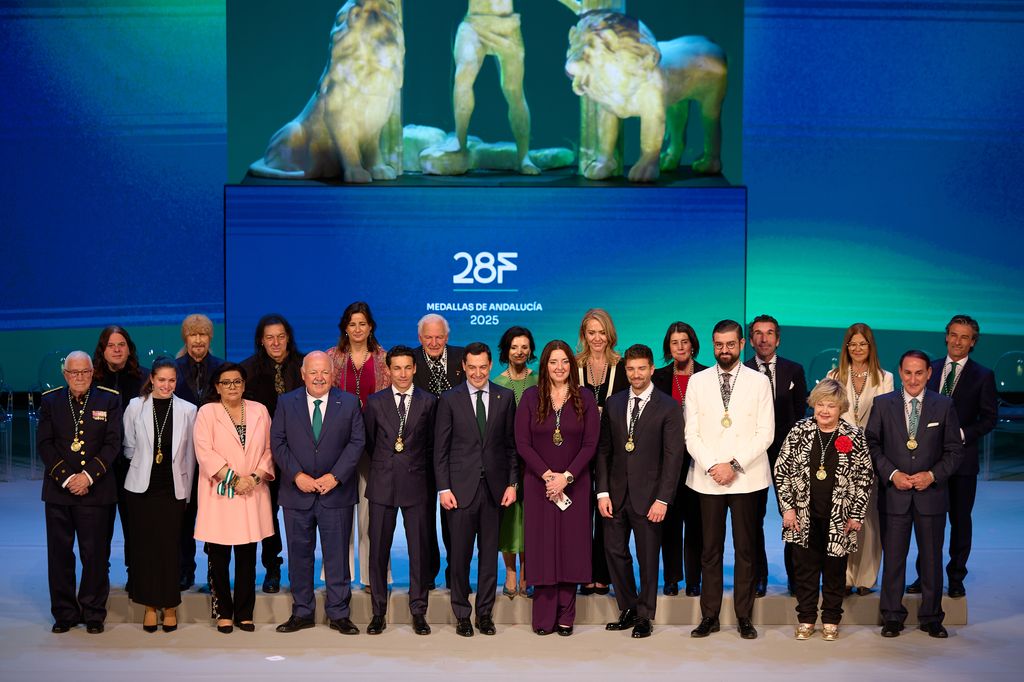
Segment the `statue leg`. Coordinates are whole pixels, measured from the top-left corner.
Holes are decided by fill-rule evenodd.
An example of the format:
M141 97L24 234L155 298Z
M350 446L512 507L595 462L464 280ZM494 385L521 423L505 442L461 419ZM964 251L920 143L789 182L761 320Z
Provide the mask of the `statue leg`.
M530 175L540 174L540 169L529 159L529 144L531 123L530 114L523 87L525 69L524 62L524 52L521 41L511 49L497 55L501 77L501 87L509 108L508 117L517 148L517 161L519 173Z
M720 173L722 168L721 157L722 130L721 119L721 100L702 105L701 111L704 134L704 154L693 163L693 170L698 173L705 174L715 174Z
M660 167L661 171L673 171L678 167L686 145L686 131L690 102L686 98L669 107L666 113L666 135L668 143L667 149L661 154Z
M474 84L486 55L484 48L475 29L469 23L464 21L457 31L454 50L456 69L453 93L453 105L455 121L455 144L446 145L443 151L466 152L469 123L475 108Z
M665 111L661 109L656 109L641 117L641 155L637 162L630 171L628 177L631 182L652 182L658 179L660 173L659 168L659 156L665 132Z
M397 178L397 173L394 168L384 162L381 156L380 145L380 132L365 140L361 146L361 155L364 163L369 169L371 176L374 180L393 180Z
M596 157L584 170L584 176L589 179L600 180L610 177L616 172L617 166L615 156L618 139L619 120L616 115L608 111L604 107L598 106L597 122L598 132L598 148Z
M341 158L342 174L344 182L361 184L373 182L371 174L363 168L361 152L359 143L352 131L348 131L348 134L340 134L345 131L337 131L334 126L330 126L330 132L332 140Z

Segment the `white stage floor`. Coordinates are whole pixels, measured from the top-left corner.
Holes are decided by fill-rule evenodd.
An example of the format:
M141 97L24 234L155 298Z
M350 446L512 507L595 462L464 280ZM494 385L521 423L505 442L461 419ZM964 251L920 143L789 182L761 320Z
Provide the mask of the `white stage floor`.
M758 641L743 641L731 626L703 641L689 638L689 625L658 625L652 638L632 641L626 633L608 633L599 625L580 625L572 637L536 637L527 624L500 625L497 637L457 638L451 625L436 622L431 637L416 637L407 626L394 621L381 636L344 637L324 626L288 635L275 633L273 623L261 623L255 633L218 634L207 622L185 623L174 633L144 633L138 624L109 622L104 635L89 635L80 627L65 635L52 635L46 584L45 541L38 480L0 483L0 558L0 668L3 680L124 680L185 678L202 679L284 679L312 674L390 680L412 674L419 680L486 679L505 680L517 675L527 680L642 678L673 679L695 675L754 675L765 680L817 674L839 679L897 676L903 679L984 679L1020 676L1020 639L1024 638L1024 597L1015 579L1024 560L1024 486L1015 482L980 482L975 521L975 544L966 585L970 603L969 626L950 625L950 639L937 641L912 628L894 640L882 640L875 625L843 625L839 642L794 641L791 625L762 625ZM770 531L769 558L773 575L772 592L781 593L781 544ZM112 553L112 579L115 589L123 584L122 548L118 537ZM397 534L395 576L404 583L406 568ZM528 613L528 606L516 599L514 613ZM395 614L395 621L406 621L407 614ZM661 598L659 616L667 603ZM770 512L768 523L778 522Z

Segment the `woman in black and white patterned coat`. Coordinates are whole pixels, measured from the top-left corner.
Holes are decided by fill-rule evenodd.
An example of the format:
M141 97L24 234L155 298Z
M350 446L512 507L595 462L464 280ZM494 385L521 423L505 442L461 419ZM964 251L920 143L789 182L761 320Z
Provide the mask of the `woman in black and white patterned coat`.
M839 418L848 409L848 399L842 385L831 379L824 379L812 391L807 402L814 410L814 417L802 420L793 427L783 444L774 469L774 477L780 511L783 517L783 540L792 544L798 619L796 639L807 639L813 634L818 613L819 584L821 585L823 638L830 641L837 638L844 594L847 555L857 549L857 531L861 530L874 480L874 473L863 430Z

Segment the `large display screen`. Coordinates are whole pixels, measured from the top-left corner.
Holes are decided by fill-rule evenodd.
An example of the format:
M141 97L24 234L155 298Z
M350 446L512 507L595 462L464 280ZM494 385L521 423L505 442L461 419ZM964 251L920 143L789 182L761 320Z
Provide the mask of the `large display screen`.
M659 362L664 331L673 320L687 321L708 341L711 327L721 318L744 319L745 226L746 188L570 188L231 186L226 188L227 357L238 360L253 352L253 330L260 315L278 311L292 322L301 350L331 347L338 341L338 323L345 306L360 299L369 303L377 323L377 338L386 348L399 342L417 346L416 323L426 313L441 313L451 323L451 344L486 341L494 350L503 331L514 324L529 327L539 347L555 337L576 345L581 317L589 307L605 307L617 326L620 352L635 342L651 345ZM709 343L700 358L712 358Z

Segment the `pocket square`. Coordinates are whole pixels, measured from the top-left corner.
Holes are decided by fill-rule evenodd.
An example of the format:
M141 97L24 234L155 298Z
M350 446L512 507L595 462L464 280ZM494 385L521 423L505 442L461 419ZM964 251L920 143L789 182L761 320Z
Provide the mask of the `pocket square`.
M795 386L795 383L791 381L789 386L789 390L793 390Z
M927 428L929 428L939 426L939 422L932 422L927 424Z

